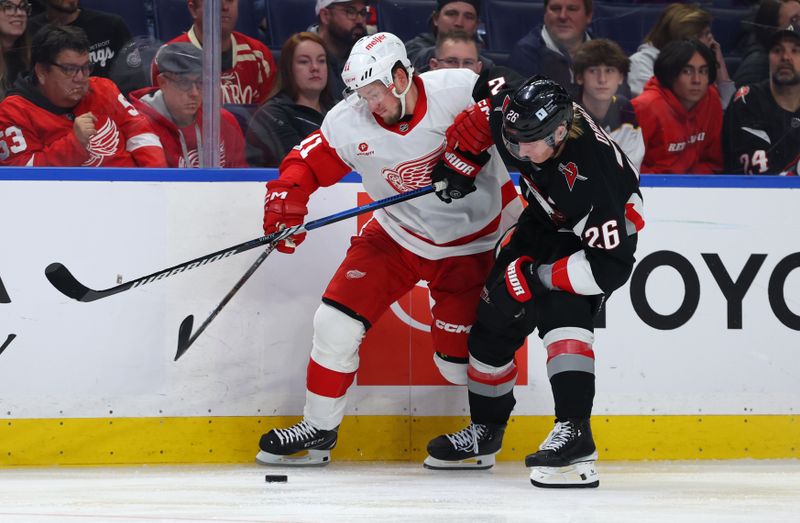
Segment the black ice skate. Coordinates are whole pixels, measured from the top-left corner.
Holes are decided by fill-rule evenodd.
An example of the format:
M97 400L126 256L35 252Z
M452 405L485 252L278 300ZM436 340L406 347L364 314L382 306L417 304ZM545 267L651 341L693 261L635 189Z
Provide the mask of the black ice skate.
M430 441L427 447L428 455L423 464L425 468L440 470L448 470L471 469L483 470L491 468L495 463L495 456L501 449L505 426L497 425L487 425L471 423L468 427L454 433L442 435Z
M599 486L599 481L595 466L598 455L592 436L589 419L571 419L563 421L556 420L555 427L541 445L539 451L525 457L525 466L531 468L530 480L534 486L546 488L593 488Z
M327 465L330 461L330 450L336 446L338 431L338 427L332 430L324 430L314 427L304 420L288 428L282 429L272 429L261 437L259 444L260 450L256 458L257 463L265 465L316 466Z

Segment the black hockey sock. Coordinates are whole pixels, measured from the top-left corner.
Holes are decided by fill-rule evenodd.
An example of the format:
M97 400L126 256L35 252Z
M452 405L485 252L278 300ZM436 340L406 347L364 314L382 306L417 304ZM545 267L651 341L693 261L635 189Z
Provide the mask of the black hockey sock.
M591 415L595 390L595 378L594 374L576 371L568 371L556 374L550 379L555 405L555 415L558 420L565 420L571 418L588 419Z
M490 397L479 395L473 392L469 392L469 401L471 416L473 423L479 424L506 425L516 402L512 391L498 397Z

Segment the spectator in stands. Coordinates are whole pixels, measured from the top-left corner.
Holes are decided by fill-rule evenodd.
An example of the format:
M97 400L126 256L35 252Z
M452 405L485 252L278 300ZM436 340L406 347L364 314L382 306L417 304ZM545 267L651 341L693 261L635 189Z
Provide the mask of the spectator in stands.
M155 80L159 87L148 87L131 93L131 100L134 106L149 119L163 146L169 167L194 168L200 167L200 159L202 155L202 51L189 42L178 42L162 46L154 57L160 74ZM225 167L247 167L244 158L244 138L237 122L232 114L222 108L220 116L220 166Z
M293 34L284 44L280 56L280 76L281 88L278 94L261 107L250 122L247 134L247 161L252 167L277 167L289 151L309 135L320 128L325 115L334 104L333 98L328 88L329 74L325 44L319 35L309 32Z
M429 21L430 31L422 33L405 43L409 57L416 72L421 73L431 69L430 60L435 57L438 37L443 34L451 33L456 31L465 32L478 42L479 51L481 46L477 32L479 22L480 0L438 0L436 8L433 12ZM481 61L486 67L490 67L494 64L488 57L481 55Z
M755 84L767 80L769 76L769 42L775 30L792 25L796 27L800 25L800 0L762 0L756 13L745 51L741 62L736 71L734 78L736 87Z
M4 83L1 87L7 88L12 85L18 76L30 68L30 33L27 29L31 6L26 0L1 0L0 5L0 43L5 65Z
M268 47L258 40L234 30L238 19L238 0L221 0L220 24L222 56L221 70L222 102L226 104L263 104L271 94L276 81L276 67L274 58ZM194 23L191 29L167 43L190 42L198 48L202 48L203 28L203 0L188 0L188 8ZM154 60L151 75L154 81L159 72Z
M324 42L327 52L329 88L336 101L341 100L345 85L341 77L344 65L355 42L367 34L366 21L368 17L368 10L369 0L353 0L349 1L335 0L317 0L315 10L318 17L318 26L310 28L310 32L317 32Z
M724 123L724 143L725 173L754 174L775 174L794 170L795 175L800 154L800 26L790 26L774 33L770 41L769 62L770 79L748 86L744 86L739 89L733 102L726 112Z
M46 12L30 19L30 28L31 34L36 34L40 28L47 24L51 24L76 27L82 29L86 34L90 42L89 53L90 59L94 67L93 76L108 77L113 62L120 50L131 38L131 33L122 18L116 15L79 7L79 0L47 0Z
M163 147L146 118L138 113L109 79L90 76L93 65L89 57L90 42L83 30L77 27L47 25L34 36L32 44L32 72L18 79L6 98L0 104L0 128L5 129L0 145L0 165L27 166L145 167L166 167Z
M533 29L517 43L510 56L509 64L523 76L529 76L540 74L547 76L564 86L573 97L577 96L578 87L574 82L571 66L574 55L582 44L590 39L587 30L592 18L593 0L544 0L545 10L543 26L538 26Z
M624 81L629 69L629 60L620 46L611 40L603 39L595 39L583 44L575 55L572 67L576 82L580 87L578 101L590 115L594 121L602 127L620 147L638 169L641 165L645 150L642 132L637 120L630 100L620 95L615 94Z
M713 51L717 63L716 82L725 109L735 91L735 87L730 78L720 45L716 42L711 31L712 16L706 11L695 5L674 3L666 8L646 37L644 42L630 58L631 68L628 78L628 83L632 96L638 96L647 82L653 75L653 65L661 50L668 42L683 40L699 40Z
M439 33L437 39L434 56L429 59L428 70L435 70L445 68L464 68L469 69L479 75L483 68L483 64L479 55L478 43L473 36L464 31L457 30L449 33Z
M697 40L683 40L668 43L664 46L655 62L654 75L647 83L642 94L632 100L636 115L642 129L645 143L645 154L641 168L641 173L704 174L719 173L722 168L722 150L720 142L723 114L719 93L714 85L717 70L714 52Z

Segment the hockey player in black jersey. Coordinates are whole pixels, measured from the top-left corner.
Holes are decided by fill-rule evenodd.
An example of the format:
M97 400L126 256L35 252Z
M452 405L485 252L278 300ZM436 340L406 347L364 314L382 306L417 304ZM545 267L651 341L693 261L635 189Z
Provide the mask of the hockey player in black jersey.
M555 404L555 426L536 452L525 457L532 483L540 487L597 487L599 482L594 463L598 456L589 425L595 391L593 318L610 294L626 282L631 274L639 230L644 226L638 173L624 153L559 84L537 75L511 94L495 97L488 121L474 111L457 119L447 138L458 141L458 147L475 155L494 143L506 162L519 168L524 197L529 202L488 278L469 339L468 385L472 424L458 432L437 437L429 443L425 466L436 469L470 468L484 456L497 454L515 401L513 391L517 372L513 356L529 334L537 330L547 352L547 369ZM472 179L439 165L432 176L439 195L444 201L470 194Z

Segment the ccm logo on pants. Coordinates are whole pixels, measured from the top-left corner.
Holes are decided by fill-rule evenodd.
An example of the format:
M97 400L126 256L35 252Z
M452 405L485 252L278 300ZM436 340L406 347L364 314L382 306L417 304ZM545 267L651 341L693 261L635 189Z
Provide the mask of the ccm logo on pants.
M452 324L437 319L435 322L435 327L450 333L470 333L471 329L471 325L468 326Z

